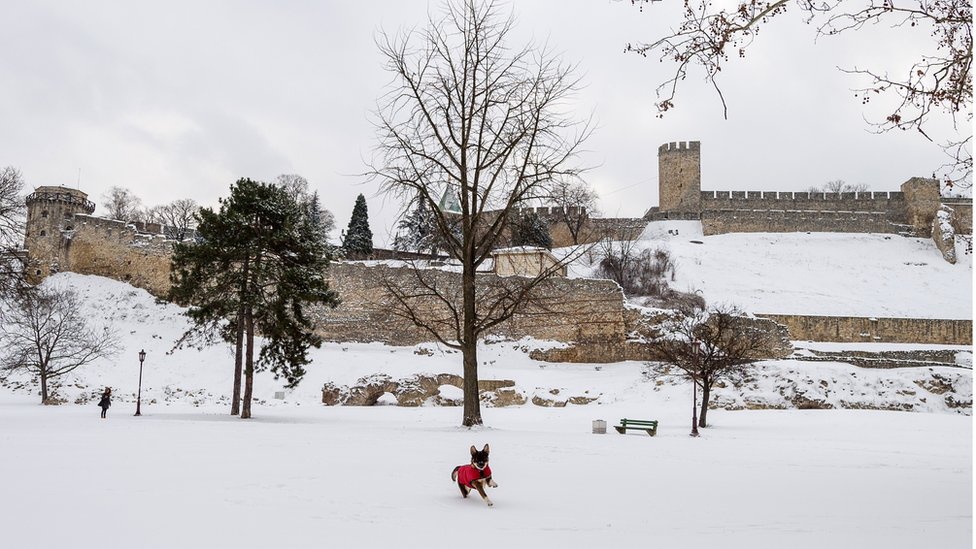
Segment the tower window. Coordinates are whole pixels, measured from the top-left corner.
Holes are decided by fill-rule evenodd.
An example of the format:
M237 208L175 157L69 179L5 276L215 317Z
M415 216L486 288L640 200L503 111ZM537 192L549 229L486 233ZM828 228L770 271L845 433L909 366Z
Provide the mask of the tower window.
M46 231L41 229L40 234L41 237L46 236Z
M43 218L47 218L48 216L48 212L47 210L43 210L41 213L41 217Z

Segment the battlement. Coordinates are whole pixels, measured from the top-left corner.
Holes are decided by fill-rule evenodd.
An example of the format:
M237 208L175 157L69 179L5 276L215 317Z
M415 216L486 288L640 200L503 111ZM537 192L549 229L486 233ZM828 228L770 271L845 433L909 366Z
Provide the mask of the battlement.
M87 199L87 194L79 190L64 187L50 186L42 186L37 188L25 198L25 203L29 206L41 203L58 203L71 205L80 207L80 209L89 214L93 213L95 209L95 203Z
M663 144L659 146L659 154L684 151L700 151L700 141L687 141L685 142L672 142Z
M572 217L581 217L586 216L586 209L581 207L565 207L555 206L549 207L543 206L541 207L527 207L519 208L515 211L519 215L525 215L534 213L544 218L552 217L562 217L564 214Z
M846 192L842 193L804 192L757 191L701 191L702 200L784 200L807 201L860 201L864 202L880 200L904 200L904 193L900 191L880 192Z

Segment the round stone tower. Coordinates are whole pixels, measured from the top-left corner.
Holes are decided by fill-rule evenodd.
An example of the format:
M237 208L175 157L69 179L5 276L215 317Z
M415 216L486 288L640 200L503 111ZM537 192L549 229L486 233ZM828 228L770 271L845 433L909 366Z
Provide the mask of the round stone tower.
M700 142L696 141L689 142L673 142L661 145L659 149L659 211L664 212L676 212L701 213L701 181L700 158Z
M29 281L36 283L51 274L58 272L62 263L64 243L62 239L62 231L73 229L74 215L78 213L92 214L96 205L87 199L87 194L79 190L56 186L40 186L26 198L27 210L25 244L28 254L27 274Z

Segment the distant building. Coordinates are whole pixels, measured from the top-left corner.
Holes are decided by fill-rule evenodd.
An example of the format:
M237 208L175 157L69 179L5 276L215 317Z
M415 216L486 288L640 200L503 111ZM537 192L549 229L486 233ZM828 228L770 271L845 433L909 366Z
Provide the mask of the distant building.
M549 250L539 247L514 247L494 250L492 254L495 274L499 276L513 276L536 277L544 273L549 273L553 276L566 277L567 269L565 265L560 265L558 260Z

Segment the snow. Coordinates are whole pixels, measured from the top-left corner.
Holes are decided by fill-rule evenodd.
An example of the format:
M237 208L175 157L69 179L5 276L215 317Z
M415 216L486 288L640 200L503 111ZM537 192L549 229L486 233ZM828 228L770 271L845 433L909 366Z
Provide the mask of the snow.
M883 234L817 233L744 233L703 236L700 221L661 221L649 223L637 245L638 250L649 247L667 249L677 265L677 275L671 286L678 290L692 292L700 290L708 303L734 303L753 313L818 315L972 319L973 276L971 255L959 252L955 266L946 262L932 240ZM592 266L577 263L570 270L570 276L582 277L592 276Z
M397 348L376 344L326 344L314 351L305 381L281 400L273 397L284 385L265 372L255 378L254 420L242 420L228 416L233 357L228 347L171 349L187 325L181 309L121 283L97 277L61 273L45 282L75 288L94 323L112 322L125 348L119 356L75 371L60 384L63 406L41 406L30 382L13 374L0 389L0 470L7 471L0 494L1 540L6 547L240 547L348 545L430 547L634 547L647 545L688 548L967 547L972 543L972 410L953 409L915 382L916 374L932 372L952 381L956 392L972 401L971 347L952 347L963 367L868 370L837 362L768 361L760 364L745 397L732 387L716 389L714 398L736 408L761 399L771 406L784 405L794 390L837 406L846 400L912 402L927 394L925 413L860 410L708 410L710 427L690 439L690 384L666 377L648 377L643 363L547 364L531 361L523 350L552 342L494 340L480 347L482 379L510 379L530 398L600 397L590 405L483 407L486 427L460 429L461 407L327 407L320 404L322 383L348 384L375 373L400 378L419 373L461 373L460 353L432 344ZM491 444L491 465L498 488L488 490L495 507L489 508L475 495L464 500L449 478L452 467L467 462L469 446ZM659 434L591 435L592 420L604 419L612 426L622 417L660 420ZM104 421L90 396L108 384L116 398ZM140 348L148 352L143 371L142 416L133 418ZM459 389L442 385L442 398L458 398ZM862 344L874 350L899 350L891 344ZM669 245L681 247L682 232ZM826 343L806 346L830 351Z

